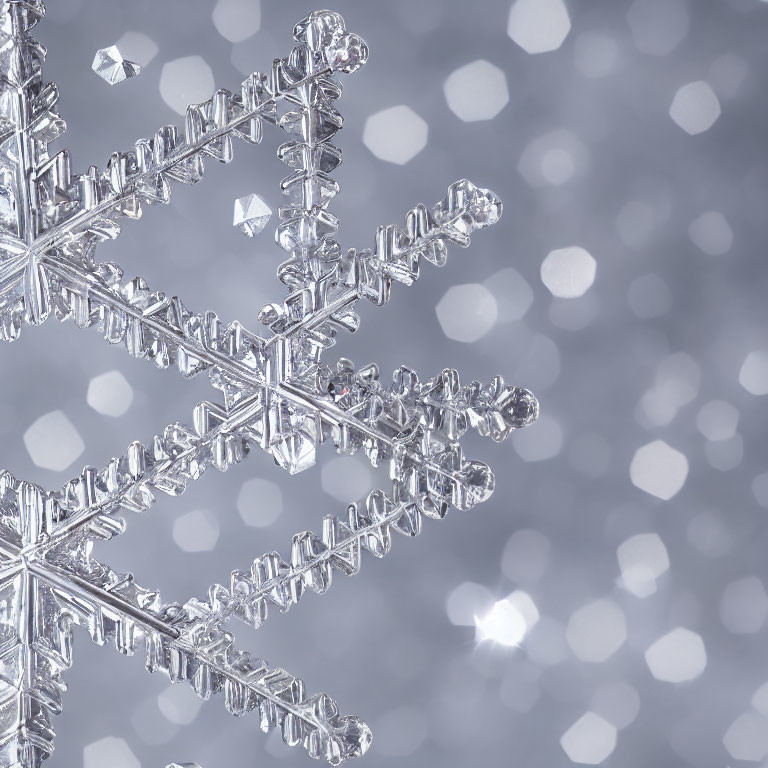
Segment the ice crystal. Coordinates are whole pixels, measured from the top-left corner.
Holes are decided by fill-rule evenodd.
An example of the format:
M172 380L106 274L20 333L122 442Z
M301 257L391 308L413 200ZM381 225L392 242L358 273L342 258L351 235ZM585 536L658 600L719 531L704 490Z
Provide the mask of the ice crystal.
M38 767L53 749L52 717L60 711L76 625L98 644L109 643L126 655L143 646L147 670L162 670L175 682L187 681L202 699L223 691L226 708L236 716L256 710L262 729L280 728L284 740L334 764L364 753L372 740L368 727L356 717L343 715L327 694L308 695L301 680L238 649L225 623L234 618L259 628L273 607L286 612L308 590L322 593L330 587L334 570L350 575L359 571L363 549L380 558L390 551L392 532L417 535L424 517L442 518L451 506L466 510L491 495L495 479L486 464L465 458L458 441L469 428L498 441L537 418L538 405L531 392L495 380L463 386L452 369L424 381L404 366L385 384L375 364L357 368L345 358L328 365L322 358L339 329L356 330L355 303L362 298L384 305L395 281L413 284L424 261L442 267L449 242L467 247L472 232L498 221L502 205L494 195L463 180L451 185L446 198L432 209L419 204L407 214L405 228L379 227L373 249L343 251L333 238L338 222L327 208L339 187L330 175L342 159L331 139L343 123L334 103L342 91L337 74L353 72L365 63L368 47L332 11L315 11L294 28L295 48L267 74L251 74L236 95L219 89L208 101L187 107L184 131L167 125L126 152L114 152L102 172L92 165L84 174L73 173L66 149L50 157L47 145L66 129L56 110L58 89L42 80L43 49L29 34L45 13L42 0L0 0L0 31L3 35L0 185L0 337L14 341L24 325L38 326L51 316L99 331L109 343L123 345L130 355L191 377L206 370L221 399L196 405L190 426L174 422L145 445L137 441L101 470L91 467L52 493L0 471L0 762L5 766ZM392 489L371 491L362 504L350 504L343 518L325 517L321 535L305 532L294 535L287 559L270 551L201 598L174 605L92 557L93 542L118 535L125 527L119 512L147 510L159 492L178 496L210 466L223 471L259 446L292 474L313 464L320 443L331 441L340 453L364 453L372 464L389 464ZM235 321L225 327L214 312L192 313L179 298L151 290L143 278L124 279L120 266L95 260L97 244L119 236L121 219L138 219L144 205L169 202L172 183L200 181L206 156L230 163L235 138L257 144L267 123L289 134L277 155L292 170L281 186L289 202L279 210L278 243L290 255L277 271L289 294L259 313L270 334L262 338Z
M92 70L109 84L113 85L140 74L141 68L137 63L124 59L117 46L113 45L106 48L100 49L96 52L92 65Z

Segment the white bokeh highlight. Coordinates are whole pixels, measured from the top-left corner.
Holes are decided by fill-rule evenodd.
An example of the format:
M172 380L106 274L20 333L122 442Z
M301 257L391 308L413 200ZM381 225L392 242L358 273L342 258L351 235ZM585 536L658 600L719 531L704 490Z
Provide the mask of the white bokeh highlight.
M692 680L700 676L705 670L707 663L707 656L704 643L700 635L685 628L677 627L654 642L645 652L645 659L651 673L657 680L672 683L680 683Z
M566 640L573 653L580 661L597 663L605 661L620 649L627 639L626 619L623 610L616 602L608 598L601 598L581 607L571 615L566 628Z
M135 31L127 31L116 41L115 45L126 59L138 63L143 69L154 59L158 52L159 48L155 41L147 35L141 32Z
M565 298L576 298L584 295L594 283L597 265L595 260L588 251L578 246L572 246L551 251L542 263L540 271L542 281L554 297Z
M761 396L768 394L768 350L756 350L749 353L744 360L739 372L738 379L741 386L751 394Z
M733 231L724 215L719 211L706 211L700 215L690 224L688 232L692 241L703 253L713 256L723 256L729 252L733 244L734 236Z
M243 483L236 502L238 511L244 523L248 526L259 528L265 528L271 526L283 513L283 498L281 489L276 483L260 478L252 478Z
M507 33L513 41L529 54L537 54L557 50L563 43L571 28L570 18L563 0L516 0L512 4L508 18Z
M63 471L67 469L81 456L85 449L85 445L78 431L66 415L60 409L45 414L38 418L24 433L23 440L28 453L33 462L41 468L56 471Z
M651 495L663 500L670 500L683 488L689 471L689 464L685 455L662 440L655 440L639 448L634 455L630 467L630 478L633 485Z
M251 37L259 30L261 22L261 11L260 0L218 0L212 12L212 21L219 34L231 43L239 43Z
M116 370L112 370L91 379L87 391L87 404L100 414L115 417L120 417L128 411L133 401L134 394L133 389L122 373Z
M573 724L560 738L561 747L572 762L587 765L598 765L605 761L614 751L617 743L617 730L615 726L597 713L588 711Z
M83 768L104 768L108 766L112 768L142 768L140 762L124 739L112 736L108 736L85 746L83 753Z
M548 460L558 456L562 449L564 440L563 431L558 421L552 416L546 413L542 413L536 423L524 429L513 433L512 439L515 450L522 460L529 462L535 462Z
M755 576L750 576L730 582L724 589L720 603L720 618L725 628L732 633L741 635L757 633L763 628L768 618L768 595L761 580Z
M534 296L531 286L519 272L511 267L500 269L485 282L484 286L490 290L494 297L496 305L498 324L516 322L523 318L533 304Z
M747 711L741 715L729 726L723 737L723 745L734 760L758 763L768 756L768 718L757 712Z
M345 503L350 503L360 498L371 488L372 482L369 465L358 456L340 456L331 459L324 464L321 471L321 486L324 491L338 501Z
M702 133L710 129L721 115L721 108L717 96L709 84L704 81L695 81L682 86L676 93L669 110L669 115L676 124L688 134L695 135Z
M201 709L203 701L188 685L171 684L157 696L157 702L159 710L168 721L174 725L183 726L189 725L195 720Z
M456 626L475 626L475 617L486 613L495 605L496 599L491 590L483 585L472 582L463 582L451 591L446 600L446 611L449 621Z
M426 121L407 105L397 105L377 112L367 118L363 132L363 142L375 157L381 160L403 166L421 152L427 144L429 130Z
M548 538L538 531L531 529L523 529L513 533L507 542L503 551L501 562L502 573L513 582L525 585L532 585L537 583L549 567L551 546Z
M172 533L174 542L183 552L192 553L209 551L214 548L219 536L219 523L216 517L207 510L194 510L178 517L174 522Z
M634 44L639 51L653 56L665 56L677 47L688 34L690 22L687 3L683 0L634 0L627 13L627 18Z
M453 340L472 344L484 337L496 324L498 311L494 294L484 285L477 283L469 283L450 287L437 304L435 310L437 318L445 336Z
M215 87L213 72L205 60L199 54L175 59L164 64L161 74L159 85L160 94L164 102L179 115L185 115L187 106L191 104L203 102L211 96Z
M624 541L617 549L617 557L621 572L620 583L623 588L638 597L645 598L657 592L657 580L669 570L670 564L667 548L657 533L643 533L631 537Z
M700 432L707 440L714 441L726 440L735 436L740 416L739 411L731 404L722 400L711 400L700 409L696 417L696 425Z
M497 116L510 100L506 77L503 70L486 60L479 59L456 69L445 80L443 90L449 109L461 120L467 122L490 120Z

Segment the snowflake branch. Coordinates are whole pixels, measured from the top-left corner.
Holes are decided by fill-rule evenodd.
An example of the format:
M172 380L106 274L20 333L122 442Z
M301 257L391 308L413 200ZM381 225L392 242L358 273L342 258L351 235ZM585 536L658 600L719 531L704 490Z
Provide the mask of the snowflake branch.
M292 336L300 339L315 338L320 346L330 346L337 326L354 332L360 322L351 307L363 296L381 306L389 300L393 279L411 286L418 277L422 258L439 267L446 263L448 242L467 248L472 231L495 224L502 214L502 204L492 192L477 188L466 180L459 180L449 187L447 197L430 210L420 204L407 213L405 231L394 225L378 228L375 249L357 252L353 248L343 260L338 252L333 267L289 295L282 305L270 304L262 309L259 319L273 330L275 335L267 341L267 347Z
M301 745L314 757L322 757L335 766L345 759L363 754L370 744L370 730L357 717L339 716L337 704L324 693L307 697L302 681L235 648L233 635L218 628L209 631L189 607L161 604L158 593L137 586L130 574L120 575L93 559L87 541L83 540L75 558L70 546L61 553L51 551L43 564L33 563L30 567L39 579L47 583L71 612L74 621L86 628L93 641L101 645L111 638L120 653L132 654L140 637L145 639L146 666L149 671L162 670L175 682L187 681L202 699L224 690L227 710L236 717L258 709L262 731L280 727L283 739L289 746ZM57 556L65 558L61 567L56 563Z

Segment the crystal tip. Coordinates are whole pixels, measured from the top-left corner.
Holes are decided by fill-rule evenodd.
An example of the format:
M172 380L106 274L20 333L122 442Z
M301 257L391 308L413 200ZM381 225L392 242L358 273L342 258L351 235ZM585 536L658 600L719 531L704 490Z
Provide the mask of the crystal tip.
M527 389L515 387L508 391L498 404L499 411L506 425L511 429L518 429L533 424L539 417L539 404L537 398Z

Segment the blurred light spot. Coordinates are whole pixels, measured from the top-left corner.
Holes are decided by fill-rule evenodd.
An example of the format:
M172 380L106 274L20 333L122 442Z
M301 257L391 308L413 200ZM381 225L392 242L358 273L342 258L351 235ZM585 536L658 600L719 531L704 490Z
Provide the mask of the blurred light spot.
M539 683L540 670L533 664L521 658L518 663L508 666L500 687L500 699L510 709L516 712L523 713L530 712L541 694Z
M177 113L182 116L186 114L186 107L190 104L203 102L213 94L215 86L212 69L199 54L176 59L168 62L163 67L159 84L160 95L167 105Z
M642 598L647 597L656 592L657 587L656 580L669 569L669 559L667 550L661 538L655 533L648 533L633 536L623 542L617 549L617 556L621 572L621 583L623 587L636 596Z
M730 251L733 241L733 231L722 213L718 211L709 211L702 214L692 222L689 228L689 235L693 243L703 252L709 255L716 256L724 255Z
M547 667L558 665L568 657L568 649L565 639L564 629L560 623L551 617L543 616L531 630L526 639L526 652L531 661L541 666Z
M756 476L752 482L751 487L756 500L761 507L768 508L768 472Z
M702 407L697 414L696 423L699 430L708 440L725 440L734 436L739 420L739 412L734 406L727 402L720 400L711 400Z
M202 706L203 700L195 694L190 686L182 684L171 684L157 696L157 702L159 710L168 721L174 724L183 726L191 724L197 716Z
M613 600L602 598L581 607L571 615L566 630L566 639L575 656L582 661L591 662L603 662L616 652L626 641L626 621L623 611Z
M528 630L532 626L538 621L539 615L534 603L527 594L516 591L507 598L497 602L483 615L475 616L475 639L478 643L490 640L500 645L508 647L518 646Z
M478 341L492 329L497 319L497 306L493 293L483 285L478 283L456 285L448 289L436 306L436 315L444 334L452 340L470 343Z
M107 766L111 768L141 768L141 764L124 739L112 736L108 736L86 746L83 751L83 768L103 768Z
M596 261L584 248L573 246L551 251L544 260L541 266L541 278L544 284L554 296L564 298L575 298L584 295L594 282L596 273Z
M371 474L368 464L358 457L348 456L341 456L332 459L325 463L321 472L321 486L324 491L342 503L347 503L357 500L371 488Z
M748 74L749 68L747 61L737 54L727 53L716 58L710 67L707 80L721 99L734 96L740 89Z
M701 373L698 363L686 353L680 352L667 357L658 365L653 387L643 394L639 406L641 418L639 420L642 425L650 428L667 425L674 419L679 409L696 399L699 390Z
M527 281L513 268L509 267L500 270L484 282L484 286L492 292L495 300L497 311L497 323L515 322L523 318L533 302L533 292Z
M530 141L523 150L518 163L518 170L528 184L534 187L542 187L547 185L560 186L569 181L575 173L585 168L588 160L588 153L583 143L570 131L563 129L558 129L537 137Z
M695 679L703 673L707 663L706 650L701 636L696 633L681 627L677 627L657 640L646 650L645 655L646 662L652 674L656 679L664 682L679 683Z
M752 697L751 702L752 705L759 713L768 717L768 682L766 682L756 690Z
M708 462L712 467L721 471L729 471L739 466L743 458L744 452L743 440L740 434L736 434L726 440L710 441L705 445L705 452Z
M508 540L503 552L501 564L502 573L513 582L526 585L531 585L537 583L546 571L549 564L551 546L549 540L538 531L529 529L515 531Z
M717 96L706 81L696 81L682 86L677 92L674 98L669 111L670 116L677 125L690 135L695 135L710 129L721 115L721 108Z
M577 37L574 43L574 60L577 70L586 77L594 79L605 77L614 69L618 56L618 46L612 38L593 32L585 32Z
M580 435L571 440L568 452L568 460L573 469L589 477L595 478L604 474L609 467L612 454L612 447L605 438L595 433L588 432Z
M374 744L374 750L383 756L398 758L406 757L415 753L424 742L427 736L427 722L423 712L413 707L403 706L389 712L376 720L375 729L378 737Z
M92 378L89 383L87 394L87 402L89 406L101 414L116 417L121 416L127 412L133 400L133 389L121 372L113 370Z
M62 411L58 410L45 414L37 419L26 431L23 438L25 446L33 462L41 468L56 471L63 471L70 467L75 460L82 455L85 446L76 428Z
M173 538L176 544L184 552L198 552L209 551L213 549L219 537L219 522L210 512L203 510L196 510L179 516L174 522L173 529Z
M728 553L731 549L732 537L720 514L712 511L703 511L691 519L686 528L686 535L688 540L701 554L711 557L719 557Z
M551 301L548 312L550 321L555 327L574 332L579 331L587 327L599 314L599 304L595 292L589 292L583 296L573 299L555 298Z
M464 582L450 592L446 601L446 610L449 621L456 626L475 626L475 615L487 613L495 603L495 598L492 592L485 586L472 582Z
M516 381L525 381L525 385L534 390L543 391L552 385L558 378L561 371L560 352L554 341L545 335L538 333L533 336L529 346L518 362L514 377ZM530 430L528 429L513 433L518 435Z
M560 425L551 415L543 413L536 423L525 429L514 432L512 438L515 449L519 456L526 462L534 462L552 459L560 453L563 443L563 434Z
M145 34L137 31L128 31L121 36L114 45L121 51L125 58L137 63L143 68L147 66L157 54L159 49L155 41Z
M685 483L689 469L688 461L684 454L670 446L664 440L656 440L638 449L633 457L630 467L630 477L633 484L640 489L663 500L668 500L674 497L682 488Z
M768 394L768 350L757 350L748 354L743 363L739 373L739 383L750 393L754 395L764 395Z
M673 298L667 283L657 274L652 273L639 277L632 281L629 288L628 301L631 311L639 318L643 320L657 318L669 312L673 304Z
M627 14L627 19L635 46L642 52L652 55L663 56L671 52L688 34L689 24L689 15L685 0L634 0Z
M375 157L385 161L400 165L407 163L423 150L428 141L428 125L419 115L406 105L399 105L379 111L368 117L365 123L363 134L363 142Z
M575 763L591 765L598 765L607 759L615 749L617 741L617 728L595 712L588 711L567 730L560 738L560 744L571 761Z
M730 583L725 588L720 603L720 618L726 629L735 634L753 634L761 630L768 618L768 596L762 583L756 576L750 576Z
M560 0L515 0L510 9L508 20L507 33L511 39L529 54L535 54L553 51L560 47L571 29L571 23L565 4Z
M723 738L723 745L734 760L757 762L763 760L768 754L768 719L754 712L748 711L738 717L727 730Z
M218 0L212 12L212 19L215 26L220 35L232 43L241 42L251 37L259 30L261 22L261 13L260 0Z
M134 712L131 717L131 723L135 732L144 743L152 746L165 744L172 740L176 735L179 729L171 725L160 716L157 699L152 697L141 704Z
M626 681L611 683L605 683L598 688L591 701L591 709L611 723L619 730L626 728L636 719L640 708L640 698L636 689Z
M659 221L656 211L649 203L639 200L632 200L624 204L617 215L616 228L620 239L625 246L641 249L647 245L655 231Z
M261 528L269 527L279 518L283 511L283 504L282 491L278 485L270 481L259 478L253 478L243 483L237 499L237 506L239 514L246 525Z
M443 87L445 97L448 105L452 112L463 121L469 122L492 119L507 105L509 98L506 76L500 68L485 60L480 59L460 67L451 73L445 81Z

